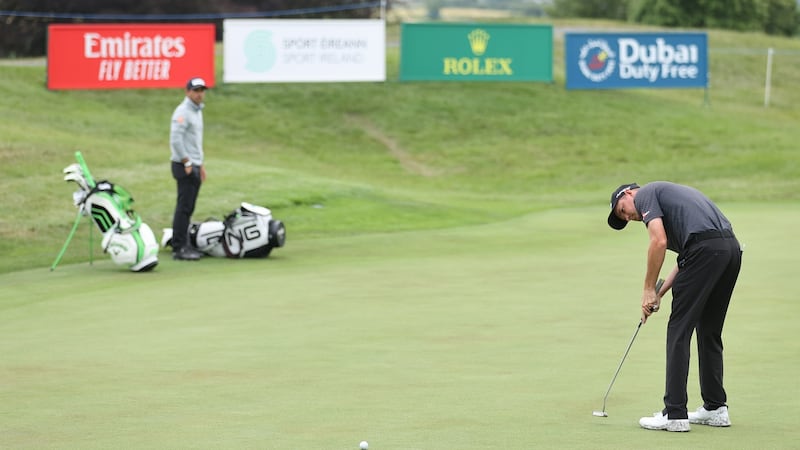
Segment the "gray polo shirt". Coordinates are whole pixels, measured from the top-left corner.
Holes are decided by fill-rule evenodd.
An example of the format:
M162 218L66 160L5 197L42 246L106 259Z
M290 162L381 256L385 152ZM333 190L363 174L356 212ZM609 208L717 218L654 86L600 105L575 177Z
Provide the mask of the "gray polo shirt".
M189 97L185 97L182 103L177 106L171 118L170 140L171 154L171 160L175 162L181 162L184 158L188 158L195 165L202 165L204 156L203 151L203 120L202 111L204 104L196 105Z
M659 181L647 184L639 189L634 200L635 207L645 225L657 218L661 218L667 235L667 248L679 254L683 251L690 234L713 230L732 230L731 224L714 203L702 193L694 188L669 182Z

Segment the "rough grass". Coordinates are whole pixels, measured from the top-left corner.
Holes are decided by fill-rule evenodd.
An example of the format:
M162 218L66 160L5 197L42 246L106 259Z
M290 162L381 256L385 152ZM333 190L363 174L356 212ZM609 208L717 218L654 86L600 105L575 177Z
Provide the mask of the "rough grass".
M242 201L267 205L287 224L291 239L413 229L447 228L458 224L487 223L550 207L605 204L609 190L623 181L666 179L696 185L717 200L795 200L800 192L796 151L799 94L790 81L800 76L800 44L797 40L709 30L712 84L707 94L700 90L567 91L563 87L563 32L578 29L625 29L625 24L570 21L555 23L555 83L401 83L397 81L398 48L389 46L386 83L222 85L209 93L205 113L209 180L201 192L196 218L224 215ZM2 65L0 119L0 188L4 193L4 213L0 221L0 251L13 257L0 261L0 272L48 265L55 256L75 216L70 197L72 187L61 180L61 169L71 163L76 150L82 151L96 177L120 183L134 196L138 212L156 230L170 225L174 186L168 170L168 117L182 95L180 90L82 91L46 91L44 66ZM763 106L763 81L767 47L776 48L771 106ZM65 262L86 260L82 244L78 252L68 251ZM388 35L398 35L394 25Z

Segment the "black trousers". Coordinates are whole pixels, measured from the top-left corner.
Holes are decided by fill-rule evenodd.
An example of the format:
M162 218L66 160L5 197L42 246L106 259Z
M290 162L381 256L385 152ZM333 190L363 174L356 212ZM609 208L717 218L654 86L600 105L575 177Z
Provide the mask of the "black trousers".
M723 385L723 354L722 331L729 304L741 266L741 250L738 241L732 235L728 237L716 237L698 241L690 245L678 258L679 270L672 286L673 298L667 330L665 408L663 412L670 419L684 419L688 418L687 401L687 383L690 359L690 348L692 333L696 331L701 393L706 410L711 410L726 405L727 398Z
M190 174L186 175L183 163L173 161L171 167L172 174L177 184L177 198L172 227L173 228L172 245L174 251L188 245L188 230L190 223L191 217L194 211L201 184L200 170L199 166L193 166Z

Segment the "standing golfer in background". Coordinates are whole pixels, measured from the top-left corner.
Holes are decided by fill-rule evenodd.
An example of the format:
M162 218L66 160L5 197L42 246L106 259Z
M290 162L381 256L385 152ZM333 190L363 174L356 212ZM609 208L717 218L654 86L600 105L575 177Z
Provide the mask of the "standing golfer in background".
M187 82L185 99L176 108L171 119L170 138L172 175L177 184L177 199L174 213L172 243L174 260L198 260L203 254L189 246L188 230L201 185L206 177L203 148L203 118L202 111L207 87L203 78L192 78Z
M631 221L642 221L646 226L650 241L647 256L647 267L642 298L642 322L659 309L661 297L671 288L673 293L672 310L668 322L666 356L666 383L663 410L640 420L640 425L645 429L675 431L690 431L690 423L724 427L730 425L723 380L723 355L722 332L726 314L741 266L741 250L729 221L712 201L696 189L660 180L641 187L634 183L622 185L612 193L608 223L613 229L621 230ZM689 369L691 336L695 329L699 362L699 376L703 405L690 414L687 410L687 381ZM677 253L677 265L668 276L660 292L655 292L656 283L664 261L667 248Z

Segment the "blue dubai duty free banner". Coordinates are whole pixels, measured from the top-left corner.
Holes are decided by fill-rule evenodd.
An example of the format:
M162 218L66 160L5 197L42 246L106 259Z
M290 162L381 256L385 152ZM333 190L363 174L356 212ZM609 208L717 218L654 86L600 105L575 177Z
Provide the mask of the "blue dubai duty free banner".
M667 88L705 88L708 84L707 34L703 33L643 33L627 34L605 33L567 33L565 37L565 68L567 89Z

